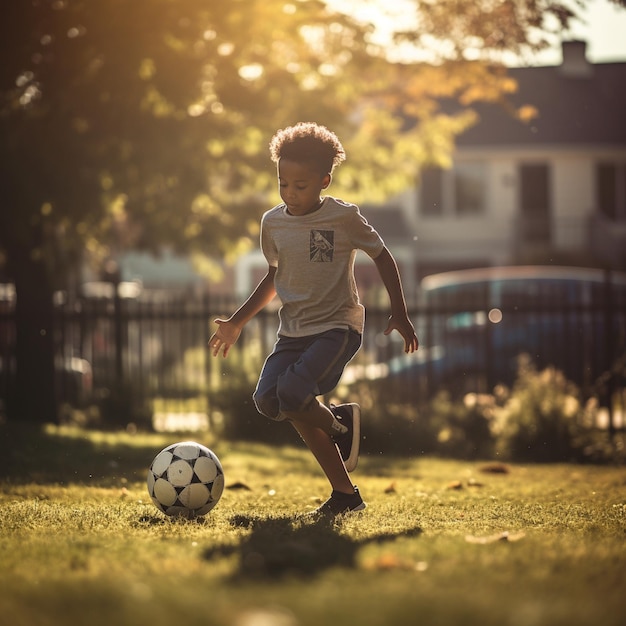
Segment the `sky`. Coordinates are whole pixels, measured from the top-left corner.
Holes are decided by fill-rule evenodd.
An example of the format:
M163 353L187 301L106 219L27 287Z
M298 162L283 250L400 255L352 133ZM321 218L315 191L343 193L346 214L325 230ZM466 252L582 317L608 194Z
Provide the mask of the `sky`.
M612 4L607 0L592 0L584 13L588 24L577 24L573 29L571 39L581 39L587 41L587 56L590 61L596 63L615 61L626 61L626 9L617 7ZM545 64L556 64L560 62L561 58L560 50L558 44L550 52L546 54L547 60Z
M561 40L581 39L587 41L587 58L594 63L601 63L615 61L626 61L626 9L615 6L607 0L588 0L586 8L580 12L584 21L576 21L570 31L555 39L553 47L530 60L526 58L522 65L558 65L561 61ZM391 27L400 20L406 26L407 16L412 10L411 0L396 0L392 3L388 0L330 0L328 1L343 10L376 22L384 32L386 26Z

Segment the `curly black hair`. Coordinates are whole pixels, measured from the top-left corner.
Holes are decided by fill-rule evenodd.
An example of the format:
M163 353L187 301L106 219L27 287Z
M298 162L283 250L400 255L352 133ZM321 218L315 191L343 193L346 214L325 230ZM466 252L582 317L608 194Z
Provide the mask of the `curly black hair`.
M333 169L345 160L346 156L343 146L335 134L325 127L313 122L300 122L295 125L279 130L273 137L269 144L270 155L273 162L277 162L281 157L298 162L311 162L321 174L331 173Z

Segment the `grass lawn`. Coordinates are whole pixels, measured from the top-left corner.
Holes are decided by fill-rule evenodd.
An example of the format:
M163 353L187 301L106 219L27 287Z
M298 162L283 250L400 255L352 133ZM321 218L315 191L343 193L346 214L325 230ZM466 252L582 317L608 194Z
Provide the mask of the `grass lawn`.
M253 626L385 625L542 626L622 626L626 621L626 470L622 467L572 466L568 465L508 466L424 458L362 458L355 477L369 508L333 524L301 520L297 515L312 509L328 495L327 485L305 449L203 440L222 460L228 485L217 508L200 521L172 520L159 513L146 496L145 470L158 450L181 437L95 433L49 428L43 432L0 425L4 452L0 462L0 622L12 626L170 626L174 624Z

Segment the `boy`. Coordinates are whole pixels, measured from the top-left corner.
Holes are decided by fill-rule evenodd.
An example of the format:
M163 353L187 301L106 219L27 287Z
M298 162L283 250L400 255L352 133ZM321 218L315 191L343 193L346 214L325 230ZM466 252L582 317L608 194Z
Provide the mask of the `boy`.
M270 419L291 422L320 465L332 487L332 495L314 513L330 517L364 509L366 505L348 475L357 465L360 439L360 407L355 403L326 407L316 397L329 393L337 384L345 367L359 349L364 325L364 309L358 298L353 269L356 250L363 249L374 261L390 298L391 312L385 334L397 330L403 338L406 354L418 349L418 340L407 314L405 300L396 263L377 232L367 223L356 206L328 196L321 198L319 194L330 186L333 169L345 159L344 149L334 133L316 123L300 123L277 132L270 142L270 154L277 167L280 195L283 202L264 214L261 223L261 247L268 263L268 272L244 304L229 319L217 319L218 328L209 341L213 356L226 355L239 336L244 325L278 294L280 301L278 339L262 370L253 398L258 411Z

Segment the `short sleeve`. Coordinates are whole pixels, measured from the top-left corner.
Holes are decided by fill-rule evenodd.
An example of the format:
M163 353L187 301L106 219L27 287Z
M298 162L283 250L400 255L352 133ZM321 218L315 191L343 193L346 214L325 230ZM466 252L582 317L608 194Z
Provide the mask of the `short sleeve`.
M276 267L278 266L278 251L276 247L275 242L271 234L271 229L268 223L267 214L263 216L261 223L260 244L262 252L266 259L269 266Z
M362 214L356 206L354 211L350 216L349 231L352 244L355 248L362 250L372 258L377 257L382 251L385 244L378 232L373 228Z

